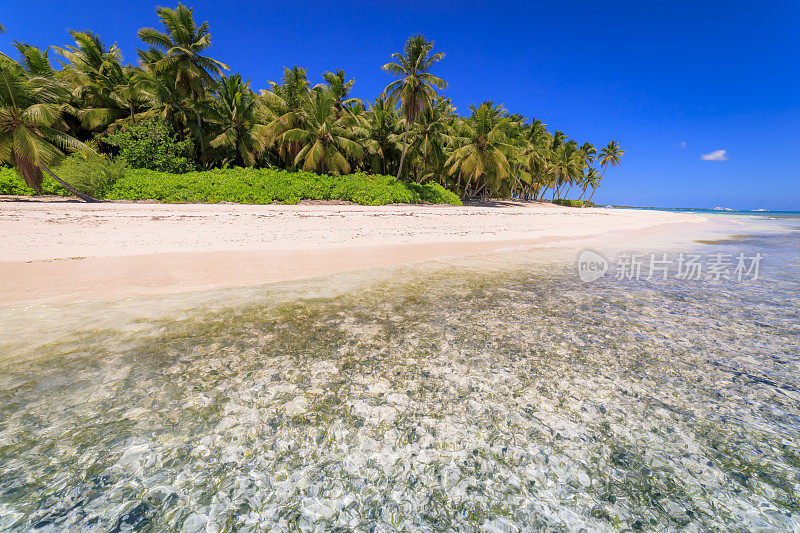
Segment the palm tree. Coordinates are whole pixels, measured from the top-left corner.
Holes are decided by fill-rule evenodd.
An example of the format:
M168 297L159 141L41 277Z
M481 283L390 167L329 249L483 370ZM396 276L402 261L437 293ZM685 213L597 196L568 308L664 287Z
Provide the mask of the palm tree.
M311 97L306 103L303 123L299 127L286 131L283 135L284 139L291 142L298 142L302 147L295 158L295 165L302 165L303 170L320 173L347 174L351 168L348 158L359 159L364 151L361 146L350 138L356 134L356 121L351 115L337 116L334 97L327 91L319 87L313 90Z
M355 79L346 80L346 72L343 70L337 70L335 73L331 72L325 72L322 78L326 81L328 90L334 99L334 105L339 115L350 105L359 101L357 98L349 98L349 94L355 83Z
M388 174L388 162L396 157L402 150L400 139L402 135L402 120L398 114L395 100L378 96L360 120L360 124L363 135L361 140L367 152L371 157L368 168L373 172Z
M293 166L297 153L301 150L298 142L288 142L282 137L285 132L300 126L305 106L310 96L306 70L294 65L292 69L284 67L284 74L280 84L270 80L271 89L259 92L264 107L271 118L266 131L269 142L276 145L279 156L287 166Z
M160 103L158 97L151 91L147 75L138 68L126 67L122 69L122 80L105 93L101 101L93 107L81 110L80 115L81 121L88 129L93 130L112 128L118 125L126 123L136 123L137 114L153 115L152 109Z
M96 33L71 31L70 34L76 42L74 46L53 48L62 57L58 61L63 68L58 72L57 80L67 88L69 94L63 100L62 111L72 132L77 136L86 137L102 132L116 121L130 115L129 111L123 109L118 105L120 98L115 93L117 86L126 84L127 80L123 66L121 52L116 45L106 46Z
M608 165L615 166L620 163L622 155L624 154L625 150L621 149L618 143L612 140L603 148L601 150L599 154L599 162L603 167L603 171L600 177L602 179Z
M559 145L554 152L554 157L552 167L553 176L555 180L553 191L553 200L556 196L561 197L561 188L566 184L571 185L577 177L581 175L583 162L581 155L574 140Z
M590 203L594 193L598 187L600 182L601 176L597 175L596 169L591 168L587 174L585 181L584 190L584 194L587 187L592 186L592 192L587 200L584 204L584 208Z
M450 132L455 110L449 99L438 99L430 108L426 108L421 111L414 129L413 141L410 146L411 153L416 154L419 158L417 177L417 182L421 182L430 177L442 168L446 160L445 153L445 147L453 142Z
M65 150L90 150L84 144L59 130L61 116L57 95L31 84L28 79L18 74L22 69L14 69L4 61L0 68L0 162L13 166L23 178L26 184L34 190L41 192L42 188L43 171L47 173L62 186L80 198L90 203L97 200L77 191L52 172L49 167L55 165L63 158Z
M146 64L140 76L139 87L151 100L151 106L147 113L165 120L179 136L180 140L184 139L188 124L192 118L193 111L188 100L175 89L173 82L162 73L155 72L150 68L152 64Z
M75 46L59 47L53 47L66 61L59 61L66 69L65 74L71 76L80 75L86 79L76 80L79 82L88 80L101 87L110 88L122 81L122 55L116 44L107 47L96 33L88 32L69 31L75 42Z
M155 72L165 72L174 77L174 88L194 101L197 130L196 134L200 147L202 165L206 165L201 115L197 105L206 92L206 87L213 82L214 77L221 75L222 69L229 70L228 66L221 62L201 54L212 45L208 22L203 22L198 28L194 20L192 9L181 4L175 9L160 7L155 10L167 33L151 28L141 28L137 35L146 43L165 52L154 65Z
M220 127L222 131L209 144L215 148L223 148L234 152L235 162L241 166L253 166L257 157L263 150L266 143L266 127L263 123L263 116L259 109L259 105L255 93L251 90L249 81L243 81L240 74L229 76L223 75L217 86L213 103L208 110L208 114L211 121Z
M552 136L552 147L555 151L562 143L565 143L568 137L563 131L555 130Z
M529 125L525 124L525 118L519 114L507 114L507 120L508 124L506 130L508 142L514 149L509 154L508 158L511 171L507 179L502 182L500 192L501 197L511 198L522 197L527 189L533 184L533 179L529 171L532 146L529 140Z
M595 160L597 156L597 151L595 147L590 142L585 142L580 148L580 150L583 161L584 168L588 168Z
M586 192L586 190L589 186L597 177L597 170L593 167L588 167L578 183L578 185L581 189L581 195L577 197L579 201Z
M591 202L592 198L600 183L604 175L608 165L614 166L618 165L625 150L621 149L619 144L615 141L611 140L599 153L599 162L603 167L603 171L600 176L594 177L593 181L588 184L592 186L592 192L586 202Z
M399 101L406 123L400 162L396 178L400 180L407 149L407 139L410 128L423 108L430 108L437 95L434 87L444 90L447 86L446 82L430 73L431 67L444 57L444 53L440 52L429 55L434 45L433 41L426 41L422 35L417 34L410 37L405 44L403 53L392 53L394 61L386 64L382 68L389 73L401 77L387 86L384 91L384 96L389 96Z
M14 46L20 54L20 60L19 64L23 69L29 78L39 78L51 80L55 77L56 73L51 64L48 55L48 50L42 51L38 48L25 43L15 42Z
M471 105L472 116L467 120L460 121L455 127L461 146L456 149L446 163L452 173L458 172L468 178L464 188L464 196L468 197L472 180L478 186L478 180L483 178L484 182L475 191L474 196L486 188L491 192L498 191L501 181L508 177L510 173L509 157L514 151L514 147L507 142L506 131L509 123L503 108L488 100L479 106Z
M523 192L524 197L536 200L542 196L549 185L552 174L552 169L551 165L552 155L551 147L553 142L553 138L546 129L546 125L539 120L533 118L530 125L524 128L523 135L527 141L522 150L522 163L521 168L530 176L530 180Z

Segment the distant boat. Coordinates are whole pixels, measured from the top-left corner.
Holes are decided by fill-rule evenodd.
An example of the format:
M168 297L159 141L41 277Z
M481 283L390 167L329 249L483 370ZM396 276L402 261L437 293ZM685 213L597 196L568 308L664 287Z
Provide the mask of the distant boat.
M755 209L752 211L757 212L765 212L769 210L762 208L758 208L760 209Z
M713 210L722 211L734 211L734 209L732 208L721 207L717 206L718 207L714 207Z

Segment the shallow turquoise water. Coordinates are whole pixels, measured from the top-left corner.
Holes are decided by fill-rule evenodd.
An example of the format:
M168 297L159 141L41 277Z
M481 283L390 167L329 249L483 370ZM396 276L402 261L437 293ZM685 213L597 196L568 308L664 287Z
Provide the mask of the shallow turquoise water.
M793 530L800 526L800 220L789 217L775 222L763 217L744 223L737 239L683 246L699 253L763 253L761 278L755 281L617 280L610 276L587 285L579 280L573 263L577 250L532 250L417 265L259 289L45 308L3 310L4 337L0 352L0 530L287 530L430 531L453 530Z

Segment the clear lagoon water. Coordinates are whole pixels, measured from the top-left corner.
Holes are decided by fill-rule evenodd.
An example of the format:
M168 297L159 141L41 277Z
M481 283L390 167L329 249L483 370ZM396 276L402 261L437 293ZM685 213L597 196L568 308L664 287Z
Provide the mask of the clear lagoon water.
M561 531L594 530L783 531L800 529L800 217L763 215L737 218L735 236L671 245L650 242L648 252L763 255L759 280L622 280L609 275L592 283L581 283L574 263L580 243L570 248L520 250L357 273L259 288L107 302L0 309L0 531L273 531ZM623 249L599 250L613 259Z

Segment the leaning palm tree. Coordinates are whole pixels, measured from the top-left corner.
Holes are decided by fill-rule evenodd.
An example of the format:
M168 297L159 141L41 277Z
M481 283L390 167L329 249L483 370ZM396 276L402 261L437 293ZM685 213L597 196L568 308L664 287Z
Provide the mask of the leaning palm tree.
M40 193L42 189L43 170L62 186L85 201L93 203L96 199L77 191L51 171L49 167L58 163L65 156L64 151L77 150L90 150L84 144L59 130L59 126L63 127L58 100L53 94L44 88L34 86L24 76L20 76L21 66L17 70L5 60L0 64L0 162L13 166L20 174L27 185Z
M615 166L620 163L622 155L624 154L625 150L621 149L619 144L615 141L611 140L599 153L599 162L603 167L603 171L600 177L602 179L608 165Z
M206 92L206 87L212 83L215 77L221 74L222 69L229 70L228 66L221 62L201 54L212 45L208 22L204 22L198 27L194 21L192 9L180 3L176 9L160 7L155 10L167 33L151 28L143 28L138 31L138 36L146 43L165 52L153 67L156 72L165 72L174 77L174 86L181 93L190 98L197 105ZM200 109L196 107L195 112L197 130L196 134L200 148L202 162L205 166L205 153Z
M361 159L363 148L351 138L357 134L355 118L351 115L337 116L334 97L327 91L318 87L313 90L311 97L306 103L303 122L299 127L286 131L282 136L284 142L298 142L302 147L295 158L295 165L302 166L303 170L321 173L346 174L350 172L351 166L348 159Z
M584 204L584 207L588 206L591 202L594 193L597 189L599 185L601 176L597 175L595 169L591 169L587 174L584 187L584 190L591 185L592 189L592 192L587 200Z
M568 186L567 192L577 178L581 175L583 166L583 160L581 154L573 140L565 143L560 144L553 153L552 170L553 176L555 180L553 190L553 201L557 196L561 198L561 187Z
M588 187L592 186L594 190L599 183L599 176L596 169L592 167L589 167L586 172L579 184L582 190L581 194L578 198L580 201L587 192Z
M597 151L595 147L590 142L586 142L580 147L581 155L583 160L584 168L588 168L595 160L597 156Z
M588 185L592 187L592 192L588 198L587 203L591 202L592 198L598 187L604 175L606 170L609 165L614 166L618 165L625 150L621 149L619 144L615 141L610 141L605 147L600 150L598 159L600 164L603 166L603 172L598 176L593 176L593 180Z
M403 140L403 146L397 175L397 179L401 178L407 147L407 139L410 128L423 108L429 109L436 98L437 94L434 88L443 89L447 87L446 82L430 73L431 67L444 57L444 53L440 52L429 55L434 45L433 41L426 41L422 35L416 34L409 38L405 44L403 53L392 53L394 61L386 64L382 68L389 73L401 77L387 86L384 91L384 96L389 96L399 101L406 122Z

